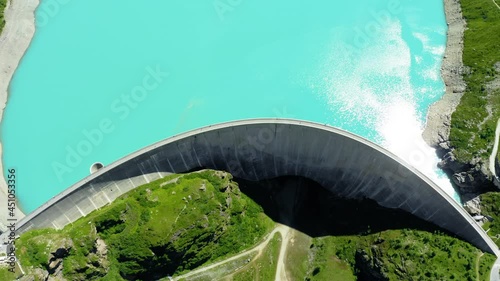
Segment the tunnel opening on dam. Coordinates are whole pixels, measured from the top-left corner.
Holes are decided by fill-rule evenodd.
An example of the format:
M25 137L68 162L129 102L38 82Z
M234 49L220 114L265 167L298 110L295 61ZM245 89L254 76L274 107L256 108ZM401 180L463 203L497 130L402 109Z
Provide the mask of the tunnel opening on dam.
M238 178L233 179L239 184L240 190L261 206L266 214L276 222L286 225L311 237L355 235L364 235L382 232L387 230L406 229L415 229L433 233L437 231L459 239L464 240L452 233L434 224L421 219L403 210L382 207L375 201L368 198L360 199L350 199L344 198L328 190L315 181L303 177L293 176L285 176L271 179L258 181L250 181Z

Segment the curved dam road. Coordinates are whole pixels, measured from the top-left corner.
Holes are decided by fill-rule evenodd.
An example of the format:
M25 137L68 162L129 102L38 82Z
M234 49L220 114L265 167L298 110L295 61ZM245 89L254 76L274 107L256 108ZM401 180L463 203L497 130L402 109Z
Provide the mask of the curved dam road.
M131 154L103 168L67 189L18 222L18 234L33 228L54 228L59 229L98 208L112 201L125 192L170 173L181 173L201 168L224 170L240 178L257 181L282 176L301 176L314 180L333 193L349 198L371 198L384 207L402 209L452 232L484 251L500 256L498 248L482 229L463 208L428 178L383 148L363 138L339 129L311 122L285 119L254 119L224 123L195 130L166 139Z

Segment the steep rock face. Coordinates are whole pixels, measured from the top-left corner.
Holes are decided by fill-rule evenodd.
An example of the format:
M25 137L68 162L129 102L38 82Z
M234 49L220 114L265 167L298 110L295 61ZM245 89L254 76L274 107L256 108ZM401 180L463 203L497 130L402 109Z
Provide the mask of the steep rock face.
M103 240L99 238L95 238L94 242L89 252L85 257L85 262L82 264L76 263L72 261L71 263L67 260L64 261L68 264L69 263L73 270L72 270L70 275L65 277L69 280L92 280L97 279L105 275L109 268L108 253L107 246Z
M462 200L465 202L475 197L480 193L493 188L493 178L488 166L488 159L484 159L476 158L466 163L461 162L456 159L453 148L450 143L450 138L451 116L460 102L460 100L467 88L462 76L470 74L470 69L463 65L463 60L464 32L466 28L466 23L463 17L459 0L444 0L448 28L447 41L445 54L442 65L441 72L442 77L446 86L446 92L442 99L431 106L428 114L426 127L423 133L423 138L428 144L436 149L437 154L442 160L439 165L450 177L462 196Z
M476 194L489 189L492 188L492 175L488 168L488 164L482 158L475 158L468 163L463 163L458 161L453 153L453 150L447 150L438 166L447 172L450 176L453 182L459 190L464 199L468 198L467 194Z
M495 159L494 165L494 169L490 168L489 160L484 157L474 156L469 162L465 163L458 161L455 156L453 148L450 146L449 135L449 119L446 123L447 133L437 130L436 132L439 137L437 143L430 139L426 139L429 144L437 148L438 154L442 159L438 166L447 171L454 183L459 189L465 200L471 197L467 194L476 194L493 189L495 186L500 189L500 182L496 179L494 174L500 175L500 166L498 162L498 158ZM486 84L486 91L491 95L500 89L500 77L496 78ZM486 148L478 151L474 151L474 155L482 155L487 154ZM500 74L500 62L497 62L494 67L496 71ZM492 115L492 110L489 104L486 109Z
M73 246L73 241L69 239L65 239L61 241L60 240L59 245L55 251L51 253L51 255L48 262L48 266L47 270L50 275L56 276L61 274L62 270L62 266L61 266L64 258L69 255L69 253Z
M67 260L75 246L73 240L68 238L55 241L56 245L51 249L55 249L48 257L47 265L45 269L39 268L35 268L28 274L22 277L21 281L33 281L38 280L51 281L86 280L104 276L109 268L108 253L107 246L103 240L99 238L96 239L92 248L86 257L87 259L85 264L80 268L75 268L78 273L70 276L64 276L63 273L65 262L68 267L68 262ZM73 263L71 266L76 267Z
M55 247L55 251L51 252L48 262L47 272L47 276L46 281L58 281L67 280L63 276L62 272L63 266L63 259L69 255L69 253L74 246L72 239L63 239L57 242L57 246Z
M371 251L371 257L365 250L359 249L356 251L355 258L356 264L356 268L358 272L358 280L363 281L389 281L388 277L383 271L383 262L381 259L382 254L381 253L377 246L372 246Z
M464 205L465 210L471 214L472 215L481 215L481 203L480 196L475 197L467 201Z
M51 246L52 251L47 258L47 265L44 269L40 268L35 268L28 274L23 276L20 280L23 281L33 281L37 280L52 281L64 281L68 280L64 278L62 273L63 267L63 261L69 254L74 245L73 240L65 238L63 239L53 241L54 245Z

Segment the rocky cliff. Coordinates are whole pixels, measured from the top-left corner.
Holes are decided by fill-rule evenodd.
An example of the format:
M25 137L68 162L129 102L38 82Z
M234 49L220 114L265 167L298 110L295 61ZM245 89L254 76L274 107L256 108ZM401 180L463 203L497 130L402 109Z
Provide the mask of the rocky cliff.
M436 149L438 156L442 159L439 165L450 177L460 192L464 203L475 197L480 193L493 187L492 179L492 175L488 167L488 160L480 157L475 157L466 163L458 161L450 142L451 115L459 104L467 86L462 77L470 73L470 69L463 64L464 32L466 28L466 22L462 14L460 0L444 0L448 29L446 50L444 56L441 70L443 79L446 87L446 91L442 99L431 106L427 118L427 124L423 134L424 139L428 144Z

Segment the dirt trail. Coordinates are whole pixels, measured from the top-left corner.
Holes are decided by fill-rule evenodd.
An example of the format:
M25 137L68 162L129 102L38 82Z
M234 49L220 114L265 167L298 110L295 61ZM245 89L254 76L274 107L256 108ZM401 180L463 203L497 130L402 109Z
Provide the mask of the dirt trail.
M282 236L282 248L287 248L283 244L284 243L288 244L288 240L284 238L288 235L290 228L284 225L279 224L271 233L267 235L266 239L252 249L242 252L234 256L227 259L192 271L186 274L172 278L172 280L179 280L184 278L188 278L193 276L215 268L224 264L240 258L250 254L256 251L259 252L255 258L259 257L262 252L276 233L279 232ZM282 257L282 253L280 250L280 256L279 263L284 259L284 254ZM275 279L278 280L287 280L285 279Z
M286 273L286 268L285 263L286 253L287 247L291 238L293 235L293 231L289 231L291 230L288 226L284 226L284 229L280 232L282 236L282 241L278 260L277 265L277 269L275 279L275 281L288 281L288 279Z
M500 6L497 4L495 0L492 0L495 5L496 5L499 10L500 10Z

